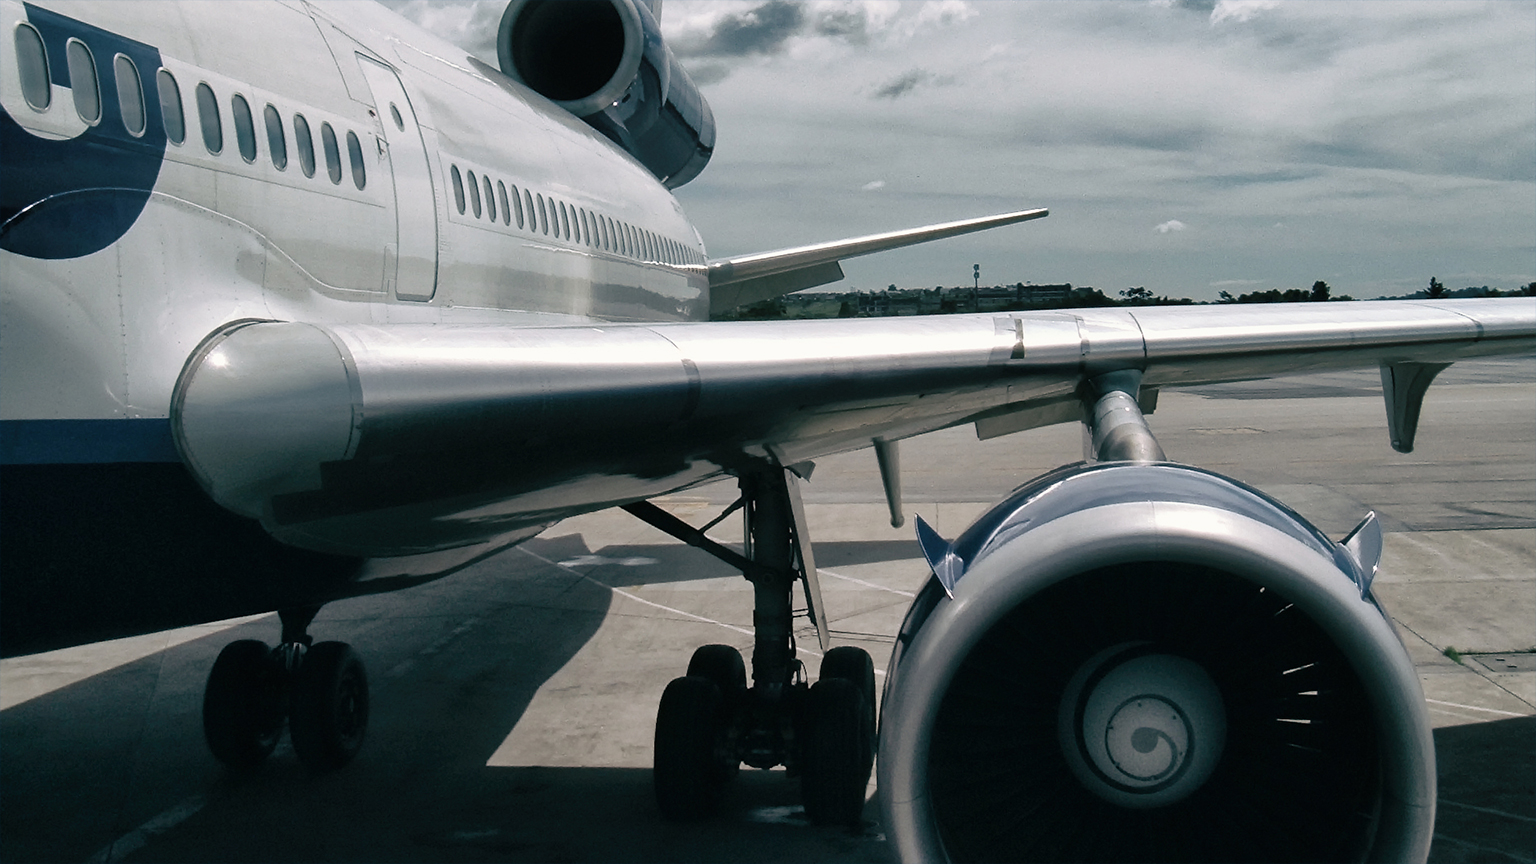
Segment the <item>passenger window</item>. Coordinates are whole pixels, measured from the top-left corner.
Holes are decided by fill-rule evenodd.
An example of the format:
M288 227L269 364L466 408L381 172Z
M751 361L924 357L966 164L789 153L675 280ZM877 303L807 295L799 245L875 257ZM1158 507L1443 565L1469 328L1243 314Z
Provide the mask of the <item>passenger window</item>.
M390 110L392 119L399 131L404 131L404 125L403 118L395 103L390 103Z
M92 54L86 45L78 39L71 38L67 44L67 63L75 106L81 119L87 123L93 125L100 121L101 105L98 80Z
M136 137L144 133L146 124L142 82L135 64L127 55L117 54L114 60L114 69L120 112L126 130Z
M458 166L452 165L450 171L451 180L454 193L456 210L462 216L466 210L466 204L462 178Z
M480 218L482 214L482 208L478 183L476 175L473 171L467 171L466 183L472 211L475 218Z
M14 35L14 42L22 92L25 100L34 110L45 111L51 103L51 88L48 61L45 46L38 32L30 24L22 23L17 26Z
M537 233L537 217L534 202L533 194L529 191L525 189L523 194L528 216L528 229L530 233Z
M204 82L196 87L196 98L202 135L207 151L211 154L219 154L222 150L222 128L216 99L210 86Z
M366 167L359 139L355 132L348 130L347 135L348 153L355 187L359 190L364 189L366 184Z
M279 170L285 170L287 162L286 142L284 130L279 112L270 102L264 109L264 121L267 135L269 151L273 165Z
M510 226L512 216L509 207L509 201L505 185L502 181L498 180L496 186L504 224ZM514 187L513 199L515 200L516 194Z
M482 175L482 179L486 209L488 218L491 222L495 222L497 218L497 213L495 199L490 179Z
M305 177L313 177L316 169L316 162L310 127L303 115L296 113L293 119L296 146L301 166L301 170Z
M568 214L564 202L558 202L558 207L561 227L560 232L566 240L571 239L571 234Z
M515 214L518 228L523 229L525 224L521 194L517 187L513 184L509 199L515 210Z
M162 68L158 70L156 78L163 123L167 137L173 143L179 145L183 143L185 136L185 124L179 87L173 75L166 69Z
M549 218L546 209L545 201L540 193L537 197L539 221L541 230L545 235L549 235Z
M256 155L256 144L253 117L248 103L242 95L234 94L231 98L232 114L237 137L237 144L241 157L248 163L254 162Z
M342 176L338 140L332 126L327 122L322 122L321 135L328 174L333 184L339 184Z
M613 251L613 244L612 235L613 227L612 220L605 217L600 216L598 220L602 245L602 248L606 251Z
M578 223L582 237L578 238L586 244L590 246L592 242L591 224L588 220L588 215L584 208L578 208Z

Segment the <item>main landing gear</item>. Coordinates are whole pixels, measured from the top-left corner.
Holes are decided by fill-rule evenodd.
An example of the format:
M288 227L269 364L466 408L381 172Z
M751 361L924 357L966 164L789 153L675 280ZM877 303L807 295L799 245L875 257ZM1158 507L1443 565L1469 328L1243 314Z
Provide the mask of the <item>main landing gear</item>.
M746 517L747 556L740 555L647 501L624 508L650 524L741 569L755 589L754 638L750 687L741 653L729 645L705 645L694 652L684 676L671 681L662 695L655 733L653 782L658 805L665 818L682 822L711 816L723 785L737 774L741 763L764 769L780 765L799 775L806 814L814 824L859 824L876 747L874 666L870 657L862 648L843 646L826 651L815 686L808 685L804 664L797 659L792 630L791 589L796 578L805 580L807 602L824 646L827 632L794 472L769 465L741 476L742 498L715 522L742 506Z
M250 768L270 756L281 736L286 719L294 751L305 764L317 770L331 770L347 764L361 749L368 719L369 699L365 669L358 655L344 642L313 643L306 631L320 607L280 610L283 631L281 643L274 649L255 639L232 642L222 650L210 673L204 696L203 723L206 740L215 757L232 768Z

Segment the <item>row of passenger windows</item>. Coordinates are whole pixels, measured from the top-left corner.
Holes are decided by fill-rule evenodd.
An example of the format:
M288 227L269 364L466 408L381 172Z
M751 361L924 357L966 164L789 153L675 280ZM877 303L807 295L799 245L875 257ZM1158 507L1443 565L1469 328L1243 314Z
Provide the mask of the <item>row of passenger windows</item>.
M510 226L515 218L518 229L559 237L639 260L658 261L676 265L700 265L704 261L692 247L614 219L512 185L482 177L453 165L451 175L456 209L461 216L471 209L475 218L487 218ZM23 99L37 112L48 111L51 101L49 60L43 40L31 24L19 23L13 36ZM94 126L101 121L102 103L94 55L80 39L70 38L66 44L66 61L75 109L83 122ZM123 128L137 138L147 130L143 83L134 60L118 53L112 66ZM187 131L180 87L173 73L162 67L156 71L156 83L165 133L171 144L183 145ZM199 130L207 152L216 156L224 150L224 131L217 98L210 84L200 81L194 92ZM246 163L255 163L258 154L256 125L251 104L238 92L230 97L237 149ZM268 152L275 169L286 170L289 161L286 128L279 110L269 102L261 111ZM292 132L300 168L305 177L313 177L317 169L317 155L311 127L302 113L292 114ZM344 174L337 133L329 122L320 123L320 147L330 182L340 184ZM350 129L344 134L353 183L360 191L366 186L366 168L359 136ZM396 125L404 128L397 109L391 107Z
M590 247L641 260L656 261L677 265L702 264L695 250L681 243L562 201L497 181L493 182L488 176L477 177L473 170L462 172L456 164L449 167L456 211L462 215L472 211L474 218L485 218L509 226L515 221L518 228L584 244Z
M18 24L14 37L21 89L28 105L39 113L49 109L51 102L49 59L40 34L28 23ZM75 108L82 121L93 126L101 121L102 105L94 55L82 41L73 37L66 42L66 62ZM146 119L143 85L135 62L125 54L117 54L112 65L123 127L137 138L145 133ZM179 85L171 71L161 67L155 75L165 133L172 144L183 145L187 131ZM203 143L210 154L219 155L224 149L224 132L217 98L208 82L200 82L195 89L197 117ZM246 163L255 163L257 156L257 135L251 104L238 92L230 97L237 149ZM273 166L284 171L288 163L287 134L279 111L270 103L262 110L268 149ZM301 113L292 116L293 138L303 176L313 178L317 168L316 150L310 125ZM339 140L330 122L320 123L320 143L328 176L333 184L341 184L343 173ZM346 142L353 183L359 191L366 186L366 168L359 136L348 129Z

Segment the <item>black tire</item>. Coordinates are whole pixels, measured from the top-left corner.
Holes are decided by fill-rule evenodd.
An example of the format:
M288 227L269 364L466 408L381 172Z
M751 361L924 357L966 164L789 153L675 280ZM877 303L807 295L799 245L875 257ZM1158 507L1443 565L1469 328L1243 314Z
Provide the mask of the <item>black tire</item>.
M693 654L686 674L690 677L704 677L717 685L722 697L720 724L717 728L716 765L717 778L722 783L731 781L738 775L741 764L729 732L729 726L739 711L744 707L747 694L747 682L745 665L740 651L730 645L712 644L699 647Z
M323 642L311 646L306 652L294 677L290 722L290 735L296 753L305 764L316 770L332 770L342 767L354 758L363 744L369 715L369 695L365 669L358 655L344 642Z
M689 663L686 675L690 677L704 677L714 682L724 695L747 690L747 683L745 665L741 652L732 646L720 644L712 644L699 647L693 654Z
M849 681L857 687L864 700L864 718L866 743L865 758L868 764L865 769L866 775L872 768L877 747L876 686L873 661L866 650L853 646L840 646L828 650L821 662L819 680L840 679Z
M841 678L822 678L807 693L806 720L800 765L802 794L806 813L812 824L860 826L871 764L866 757L869 735L864 698L855 683Z
M653 750L653 783L658 806L664 818L674 821L695 821L713 815L721 783L716 752L720 724L722 696L714 682L702 676L689 676L672 680L663 693L658 711Z
M202 717L206 742L216 758L230 768L249 768L262 762L271 754L281 736L283 719L281 678L271 658L271 648L258 640L240 640L229 644L221 651L212 668L205 688Z

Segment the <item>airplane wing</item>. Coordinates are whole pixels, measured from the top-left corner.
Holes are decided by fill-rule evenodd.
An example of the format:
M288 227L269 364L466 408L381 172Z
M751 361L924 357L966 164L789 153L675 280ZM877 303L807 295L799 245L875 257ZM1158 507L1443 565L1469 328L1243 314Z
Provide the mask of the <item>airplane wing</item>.
M536 530L562 517L666 494L764 460L783 465L970 422L982 437L1082 418L1080 388L1096 376L1129 370L1141 373L1141 401L1151 408L1156 388L1258 378L1342 368L1381 366L1392 438L1410 448L1420 400L1434 372L1453 360L1536 350L1536 301L1519 298L1451 301L1351 302L1124 308L872 319L523 327L240 322L210 337L191 358L176 389L171 422L178 447L204 488L225 507L257 519L285 542L312 549L371 557L418 553Z
M834 282L843 278L840 260L1045 217L1050 213L1044 207L786 249L713 260L709 262L710 314L716 316L735 307Z

